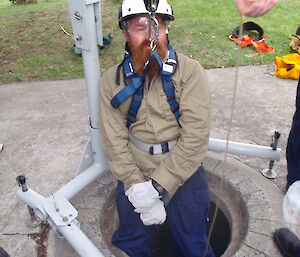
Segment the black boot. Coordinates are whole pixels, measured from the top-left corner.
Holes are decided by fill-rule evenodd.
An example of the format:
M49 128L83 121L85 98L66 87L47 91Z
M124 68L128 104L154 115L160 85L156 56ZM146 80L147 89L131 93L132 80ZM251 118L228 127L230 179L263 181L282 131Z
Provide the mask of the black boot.
M295 234L290 231L289 229L285 228L281 228L277 230L276 230L273 236L274 241L278 247L281 253L284 257L300 257L300 241Z

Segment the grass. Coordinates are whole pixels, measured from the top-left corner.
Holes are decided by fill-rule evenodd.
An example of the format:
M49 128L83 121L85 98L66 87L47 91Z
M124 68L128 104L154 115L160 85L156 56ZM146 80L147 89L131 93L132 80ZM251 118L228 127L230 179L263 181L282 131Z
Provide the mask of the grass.
M60 22L68 32L72 31L69 18L67 0L41 0L36 4L30 4L23 6L10 5L9 0L0 0L0 83L6 83L20 81L68 79L82 77L83 73L82 61L80 56L76 56L70 48L73 44L73 40L62 32L59 26ZM226 67L235 65L237 46L227 38L234 27L238 26L240 18L235 8L234 0L187 0L183 1L175 0L168 0L173 7L176 20L171 24L170 39L175 49L198 60L205 68ZM281 56L290 52L288 36L296 31L299 24L297 12L300 8L300 0L289 0L279 3L271 12L260 18L250 19L263 27L267 38L267 43L275 48L275 54ZM100 66L102 71L120 62L123 54L123 38L116 21L118 14L119 0L102 0L102 11L103 33L111 33L114 38L110 47L100 51ZM264 64L273 62L274 55L267 54L249 58L245 56L257 52L252 47L243 49L241 59L242 65ZM247 18L243 21L251 20Z

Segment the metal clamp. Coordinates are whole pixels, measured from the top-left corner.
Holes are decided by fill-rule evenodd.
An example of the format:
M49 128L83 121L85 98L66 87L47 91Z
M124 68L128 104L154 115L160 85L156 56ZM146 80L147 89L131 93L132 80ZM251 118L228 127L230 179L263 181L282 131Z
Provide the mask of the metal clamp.
M275 172L273 168L275 160L270 160L269 164L269 168L262 170L261 173L266 177L270 179L273 179L277 177L277 173ZM279 132L275 131L274 135L272 137L272 142L270 146L271 146L273 151L276 151L277 149L278 144L279 140L281 134Z

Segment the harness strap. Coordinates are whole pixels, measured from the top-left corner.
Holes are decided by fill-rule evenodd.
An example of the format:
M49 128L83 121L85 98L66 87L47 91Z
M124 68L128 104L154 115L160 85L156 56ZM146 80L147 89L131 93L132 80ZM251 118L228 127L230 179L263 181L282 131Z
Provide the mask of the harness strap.
M232 33L232 35L229 38L235 42L237 44L241 45L241 47L244 47L251 46L255 39L253 36L243 36L239 38L235 38ZM264 40L261 42L265 41L265 37L261 40Z
M131 124L136 122L137 113L141 105L142 100L144 95L144 82L143 80L142 86L140 86L133 96L130 106L127 116L127 128L129 128Z
M117 94L113 97L111 101L111 105L115 108L117 108L129 97L133 95L136 91L136 90L142 86L142 78L138 75L134 75L131 79L131 83L129 84Z
M253 22L250 21L243 24L243 37L242 35L239 39L239 27L236 27L233 31L233 33L228 37L232 40L237 44L241 45L241 47L253 46L254 47L261 53L265 53L270 52L268 53L273 54L275 50L274 49L274 48L264 43L266 40L263 29L257 24ZM258 32L258 36L253 36L249 35L251 31L256 31Z
M258 36L254 37L254 41L262 41L264 36L264 30L257 24L251 21L243 23L243 35L248 35L249 37L250 31L256 31L258 32ZM233 31L233 37L238 38L239 36L239 34L240 26L237 26Z
M252 41L252 45L261 53L266 53L270 52L268 53L273 54L275 50L274 49L274 48L266 44L265 43Z
M174 115L179 126L180 127L182 126L181 125L179 121L180 117L179 110L179 105L176 100L175 95L175 88L172 81L172 77L176 70L177 64L176 55L171 45L169 45L169 58L167 62L166 63L162 63L158 54L157 49L155 49L152 55L153 57L156 61L161 71L162 85L172 112Z
M172 150L175 144L176 144L176 140L173 140L166 142L158 144L151 144L143 142L134 137L130 131L129 131L128 135L129 139L137 148L141 150L150 153L151 155L162 154L160 153L164 154Z
M130 54L126 50L123 62L118 66L116 82L119 86L120 82L120 68L123 67L124 82L126 86L118 93L111 99L111 104L114 108L118 108L128 97L132 96L132 99L127 117L127 127L129 128L132 123L136 122L136 117L142 101L144 94L144 82L145 78L134 73L134 69ZM150 57L150 61L154 59L157 63L159 67L161 75L163 88L167 98L170 108L176 119L178 123L179 127L181 127L179 120L180 116L179 111L179 106L177 102L175 96L175 89L172 81L172 77L176 70L177 66L177 61L176 54L170 43L168 47L169 58L166 63L162 63L156 48Z

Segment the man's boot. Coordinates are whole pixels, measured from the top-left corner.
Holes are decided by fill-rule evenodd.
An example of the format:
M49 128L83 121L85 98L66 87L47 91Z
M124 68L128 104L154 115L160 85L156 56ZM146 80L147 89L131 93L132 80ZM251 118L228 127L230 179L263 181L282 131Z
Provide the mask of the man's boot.
M273 236L274 241L280 250L281 254L285 257L300 257L300 241L295 234L290 231L289 229L285 228L281 228L277 230L276 230Z

